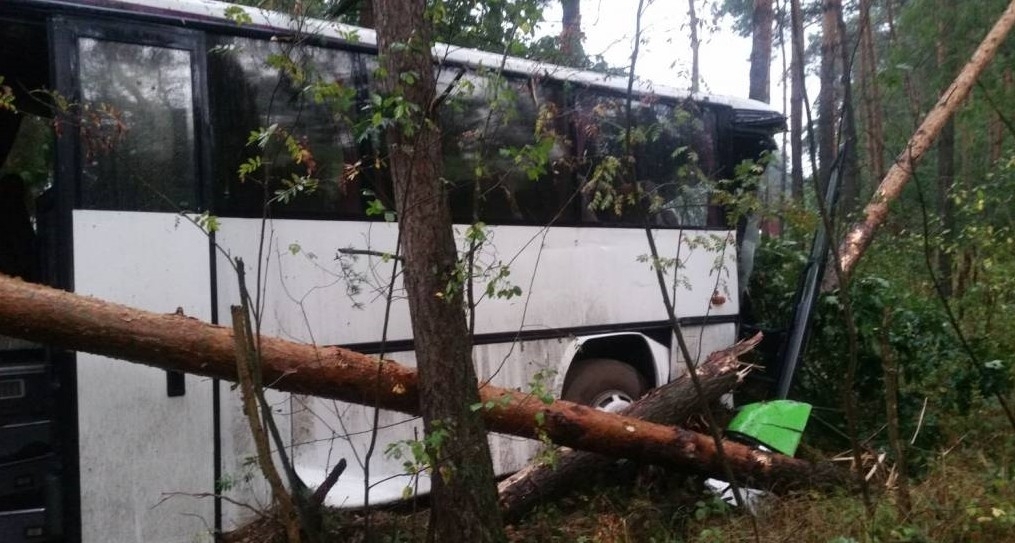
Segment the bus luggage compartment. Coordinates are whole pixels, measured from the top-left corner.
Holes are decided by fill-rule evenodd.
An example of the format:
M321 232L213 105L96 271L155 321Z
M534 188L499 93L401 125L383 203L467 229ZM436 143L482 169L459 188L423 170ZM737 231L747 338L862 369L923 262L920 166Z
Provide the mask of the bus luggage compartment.
M53 451L53 444L52 421L43 419L30 421L5 424L0 425L0 465L30 458L38 457Z
M34 363L0 363L0 423L5 423L42 417L46 412L49 389L46 365L40 362ZM6 356L0 356L0 362L5 362Z
M46 527L46 511L44 507L7 511L0 511L0 541L7 543L31 543L49 540Z

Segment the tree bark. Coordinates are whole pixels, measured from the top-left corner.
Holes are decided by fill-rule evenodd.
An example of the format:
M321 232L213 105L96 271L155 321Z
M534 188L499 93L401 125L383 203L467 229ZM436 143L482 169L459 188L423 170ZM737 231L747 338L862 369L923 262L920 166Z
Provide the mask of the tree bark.
M690 92L697 93L700 87L700 66L699 61L700 41L698 33L698 28L699 22L696 11L695 0L688 0L688 24L690 32L690 44L692 57L691 78Z
M955 182L956 125L953 118L947 121L943 127L937 143L937 172L936 213L941 222L940 227L941 242L937 248L937 269L940 292L946 297L951 297L953 290L953 261L950 247L955 224L954 207L950 198ZM954 15L953 4L949 1L938 1L938 10L941 17L938 21L936 47L938 72L947 77L953 72L952 35L950 24L944 21L951 21Z
M1009 133L1003 113L996 110L992 112L989 131L990 150L987 167L992 169L1002 157L1006 137ZM1010 67L1006 67L1003 72L1001 89L1003 98L1009 97L1015 83L1015 75Z
M565 65L578 67L584 65L585 57L582 42L580 0L562 0L562 28L560 38L561 50Z
M751 19L752 29L752 47L750 59L749 90L749 98L767 103L771 102L770 87L773 29L773 11L772 0L755 0ZM763 202L770 210L783 203L782 191L768 185L773 184L772 180L767 180L762 194ZM760 228L767 234L772 235L780 230L777 219L761 218Z
M417 362L420 409L426 436L447 433L439 445L427 444L432 467L430 541L506 541L496 500L494 473L482 415L469 407L479 402L470 335L465 315L457 251L453 235L449 204L442 177L443 166L440 136L434 108L436 88L433 66L430 24L425 15L426 0L375 0L374 10L380 56L386 75L381 82L384 93L402 98L414 109L408 120L394 120L387 133L390 172L393 180L404 266L404 283L408 299Z
M840 56L841 124L843 154L840 166L842 173L841 194L838 207L840 211L839 217L845 217L855 211L859 201L860 179L857 149L857 139L856 118L853 103L852 70L852 46L848 46L849 38L843 14L843 8L840 0L836 0L835 12L838 34L838 52Z
M860 7L860 56L861 64L860 75L861 89L868 158L870 165L870 169L874 179L881 179L885 173L884 148L884 128L880 92L877 79L877 56L873 36L871 12L873 0L861 0Z
M611 457L563 447L553 451L554 463L535 462L504 480L498 486L500 505L507 520L516 519L538 503L572 489L574 484L588 480L588 474L602 471L613 461ZM700 404L689 375L685 374L676 380L652 391L623 410L621 414L659 424L676 425L682 424L699 410ZM712 353L697 369L705 399L711 403L732 390L739 381L743 367L738 358L755 347L761 340L761 333L728 349Z
M791 8L791 93L790 100L791 104L790 127L791 151L791 192L793 200L798 203L803 203L804 180L803 171L803 111L805 71L804 65L803 26L800 0L790 0Z
M940 97L935 107L931 110L886 175L864 211L864 217L851 226L839 246L844 276L852 274L857 263L872 241L875 233L887 216L889 205L898 197L920 160L933 143L960 104L965 100L978 77L993 58L1015 23L1015 0L1008 6L953 82ZM821 288L825 291L835 289L838 285L834 276L827 276Z
M818 99L818 139L819 195L824 194L838 146L838 126L839 114L838 107L839 100L837 76L840 72L841 56L838 51L841 45L838 31L837 8L842 9L839 0L823 0L820 75L820 87Z
M177 314L155 314L0 276L0 333L54 346L137 362L145 365L233 381L237 381L233 335L231 330ZM562 401L546 405L538 397L486 384L480 388L480 402L492 402L493 408L479 410L491 431L537 439L543 433L558 445L713 475L722 473L711 437L683 429L655 424ZM306 345L263 336L260 345L262 380L277 390L369 405L410 414L420 414L419 389L416 372L392 361L383 361L339 347ZM776 491L813 487L849 486L848 476L835 467L763 452L732 442L723 442L727 460L743 483Z
M749 98L770 104L770 82L773 30L773 11L772 0L755 0L752 18L752 47L750 59Z

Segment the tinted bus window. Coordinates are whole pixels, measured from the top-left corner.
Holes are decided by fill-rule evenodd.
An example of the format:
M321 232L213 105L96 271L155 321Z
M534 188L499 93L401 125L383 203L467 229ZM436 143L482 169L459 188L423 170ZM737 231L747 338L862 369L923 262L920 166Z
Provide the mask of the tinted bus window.
M78 40L82 105L79 117L81 140L81 171L80 204L83 208L146 211L175 211L196 209L198 202L194 128L191 56L190 51L82 38Z
M598 222L638 225L648 222L657 226L710 226L711 188L709 181L719 170L716 142L717 121L714 111L689 103L677 105L644 99L632 103L631 120L628 124L625 98L584 89L577 99L579 145L578 152L583 161L580 170L586 219Z
M353 53L306 46L290 47L286 44L251 39L218 37L214 39L208 57L209 81L216 149L216 203L221 214L261 216L265 202L271 202L273 214L335 217L358 216L363 213L362 190L356 177L343 175L347 166L354 165L361 157L349 117L357 112L355 82L357 56ZM237 170L250 159L260 160L260 166L242 179ZM292 158L292 143L308 151L307 160L298 162ZM251 133L271 134L251 143ZM298 188L301 178L312 180Z
M534 80L481 73L446 67L438 74L438 92L449 92L440 112L444 157L445 177L449 182L453 217L456 222L472 222L474 217L488 223L528 224L573 223L576 218L575 188L570 167L571 145L568 136L561 89L543 86Z

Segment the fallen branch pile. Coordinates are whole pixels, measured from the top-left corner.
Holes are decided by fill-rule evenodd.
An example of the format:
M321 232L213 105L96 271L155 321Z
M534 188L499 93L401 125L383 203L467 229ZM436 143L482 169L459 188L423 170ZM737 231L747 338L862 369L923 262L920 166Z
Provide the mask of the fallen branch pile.
M516 519L539 502L563 493L579 482L588 479L588 474L601 472L615 459L609 456L561 447L552 453L555 460L552 464L536 462L517 472L500 483L498 489L501 508L508 520ZM681 425L700 411L700 403L689 375L685 374L670 383L655 389L623 410L620 414L659 424ZM705 402L713 403L736 386L745 370L738 358L755 347L763 338L760 333L729 348L713 353L696 368Z

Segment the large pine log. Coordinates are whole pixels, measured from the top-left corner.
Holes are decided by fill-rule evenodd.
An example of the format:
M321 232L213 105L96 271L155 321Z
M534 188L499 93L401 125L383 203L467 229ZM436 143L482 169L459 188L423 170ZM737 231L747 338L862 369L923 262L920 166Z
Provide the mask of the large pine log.
M177 314L157 314L0 276L0 333L55 346L136 362L154 367L235 381L236 375L232 330ZM545 435L558 445L718 476L722 471L712 438L686 429L655 424L562 401L548 405L533 395L487 385L480 389L481 400L496 406L483 412L489 430L529 438ZM265 337L261 338L262 380L278 390L370 405L416 415L419 409L417 379L412 369L338 347L321 347ZM743 483L776 491L819 486L823 487L849 485L849 480L841 470L826 464L814 464L782 455L762 452L733 442L723 442L726 459Z
M733 389L740 379L743 366L737 359L755 347L762 340L760 333L729 348L711 354L696 369L702 388L700 398L688 374L654 390L625 408L620 414L659 424L681 425L700 410L702 399L711 404ZM508 519L516 519L538 503L572 489L575 483L588 479L588 474L602 472L615 459L600 454L560 447L552 453L555 460L552 464L536 461L498 484L500 506Z

